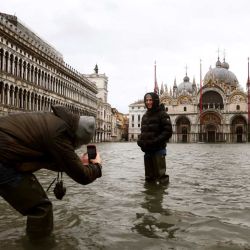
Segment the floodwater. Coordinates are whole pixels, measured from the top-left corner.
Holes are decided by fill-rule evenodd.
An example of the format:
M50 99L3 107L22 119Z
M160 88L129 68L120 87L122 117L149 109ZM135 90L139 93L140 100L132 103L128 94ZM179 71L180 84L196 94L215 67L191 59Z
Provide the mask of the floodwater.
M103 177L86 186L81 186L65 176L64 180L67 187L67 193L61 202L55 199L52 190L48 194L54 205L54 221L55 227L53 235L46 240L30 242L25 235L25 219L14 210L0 197L0 248L9 250L22 249L50 249L71 250L80 249L134 250L141 249L145 250L172 249L181 250L190 249L209 250L220 249L227 250L250 249L250 162L249 158L250 144L168 144L167 171L170 176L170 183L167 187L154 185L145 185L144 178L143 155L136 143L101 143L97 145L103 159ZM43 170L35 174L46 189L57 174Z

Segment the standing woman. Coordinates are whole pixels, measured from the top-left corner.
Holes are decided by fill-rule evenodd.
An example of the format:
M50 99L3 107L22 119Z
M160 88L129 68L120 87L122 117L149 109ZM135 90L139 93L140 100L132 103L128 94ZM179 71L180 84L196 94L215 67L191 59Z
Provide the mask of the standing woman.
M137 142L138 146L140 146L142 151L145 152L144 158L145 174L145 180L148 182L158 182L166 184L169 182L169 177L166 173L166 164L165 160L166 152L166 146L168 141L172 135L172 126L170 118L165 109L163 105L160 105L158 93L150 92L145 94L144 98L144 102L147 109L146 113L142 117L141 129L141 133Z

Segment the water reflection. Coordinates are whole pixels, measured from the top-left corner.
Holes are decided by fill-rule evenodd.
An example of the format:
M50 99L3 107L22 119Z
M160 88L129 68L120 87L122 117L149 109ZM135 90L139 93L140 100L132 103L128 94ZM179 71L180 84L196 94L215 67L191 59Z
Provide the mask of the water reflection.
M26 236L21 237L21 238L16 241L17 244L23 247L23 249L29 250L38 249L49 249L47 250L53 249L56 245L56 240L54 236L55 235L51 235L51 236L39 239L30 239Z
M175 225L172 220L170 210L163 207L163 200L168 194L167 189L169 185L164 185L151 182L145 182L143 191L144 195L144 199L142 203L141 202L141 207L147 210L146 213L136 213L137 221L134 227L135 230L142 235L152 238L174 238L174 233L176 229L172 230L170 229Z
M34 239L35 238L31 239L26 236L23 235L10 245L9 242L6 244L6 248L4 249L17 249L34 250L34 249L38 250L42 250L46 249L47 250L58 249L63 250L76 249L79 244L76 238L72 235L70 233L66 235L67 234L61 234L57 233L56 235L55 233L47 237ZM18 246L17 248L13 248L14 246Z

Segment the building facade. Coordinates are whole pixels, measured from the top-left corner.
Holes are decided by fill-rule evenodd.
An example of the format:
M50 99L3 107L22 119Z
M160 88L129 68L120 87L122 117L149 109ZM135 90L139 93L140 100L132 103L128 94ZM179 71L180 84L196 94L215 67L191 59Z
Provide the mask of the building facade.
M63 55L19 21L16 16L0 13L0 115L5 115L12 112L18 112L47 111L51 111L51 105L59 104L68 107L69 110L80 115L88 115L96 117L96 132L93 142L114 141L120 141L124 137L124 124L121 124L121 113L112 110L111 105L107 102L108 96L108 77L104 74L99 74L97 64L93 74L86 75L80 73L64 62Z
M129 105L129 117L128 122L129 120L128 131L128 140L131 141L137 140L139 135L141 132L141 120L143 115L146 111L145 105L143 100L139 100Z
M96 130L96 142L111 141L118 141L127 140L127 133L128 133L126 116L119 112L116 108L112 108L108 101L108 77L104 74L99 73L98 65L96 65L94 69L94 74L86 74L85 77L92 82L95 83L98 89L98 95L97 93L98 100Z
M173 129L173 135L170 142L224 142L228 143L245 142L249 141L248 126L248 93L241 88L235 74L229 70L229 65L225 60L221 62L219 57L214 68L210 68L204 77L202 86L198 86L195 81L191 82L187 74L178 86L175 80L172 90L168 91L167 86L161 88L160 99L171 118ZM139 101L129 105L129 140L137 140L140 130L140 122L142 115L146 112L143 101Z
M117 109L113 108L112 109L113 116L112 123L113 121L112 132L113 141L128 141L128 116L123 114L119 112L118 111Z
M96 116L97 112L97 87L85 77L64 62L63 57L57 50L40 38L32 31L26 27L14 16L0 13L0 115L4 115L12 112L27 111L51 111L51 105L58 104L66 106L73 112L82 115L89 115Z
M111 105L107 102L108 96L108 78L105 74L100 74L99 72L98 65L96 65L94 69L94 73L90 74L86 74L84 75L89 81L94 83L97 87L98 91L97 96L98 100L97 105L96 128L96 132L95 141L98 142L108 141L112 141L111 133L112 121L112 116Z
M94 74L87 74L83 75L90 81L93 82L97 86L98 92L97 96L98 98L97 110L96 125L96 134L95 138L96 142L111 141L115 142L116 141L120 141L127 140L128 136L127 116L119 112L116 108L112 108L108 101L108 77L104 74L99 73L98 65L96 65L94 69Z

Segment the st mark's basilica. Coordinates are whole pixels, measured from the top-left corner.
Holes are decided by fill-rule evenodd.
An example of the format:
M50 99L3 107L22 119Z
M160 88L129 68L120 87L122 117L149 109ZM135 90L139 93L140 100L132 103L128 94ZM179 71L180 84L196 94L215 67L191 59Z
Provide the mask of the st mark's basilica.
M219 57L214 67L210 67L209 71L205 75L202 82L202 86L196 84L194 79L191 83L187 73L179 85L175 81L172 89L168 90L167 86L161 86L160 93L160 100L164 105L167 112L170 115L173 127L173 135L170 142L224 142L228 143L243 142L249 141L248 130L248 93L242 89L235 74L229 70L229 64L225 60L221 61ZM146 112L143 100L132 103L129 107L129 140L137 140L140 130L140 126L142 115Z

